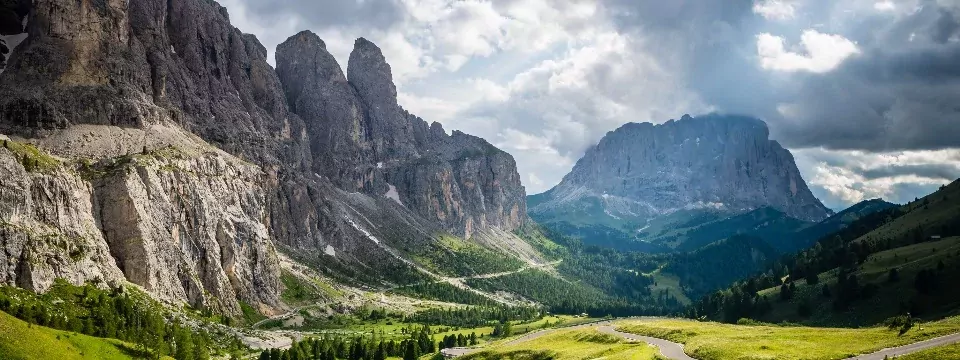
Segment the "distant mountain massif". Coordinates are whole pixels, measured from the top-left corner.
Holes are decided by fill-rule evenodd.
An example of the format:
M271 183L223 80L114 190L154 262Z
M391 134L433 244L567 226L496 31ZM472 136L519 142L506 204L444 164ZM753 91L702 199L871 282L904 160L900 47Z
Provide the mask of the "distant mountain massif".
M765 122L749 117L712 114L698 117L683 116L680 120L671 120L661 125L629 123L609 133L595 146L591 147L557 186L544 193L528 196L529 212L534 220L590 243L620 248L659 252L679 250L691 250L736 233L749 232L772 236L779 232L790 232L833 215L812 194L800 174L789 151L770 139ZM774 244L779 247L789 244Z

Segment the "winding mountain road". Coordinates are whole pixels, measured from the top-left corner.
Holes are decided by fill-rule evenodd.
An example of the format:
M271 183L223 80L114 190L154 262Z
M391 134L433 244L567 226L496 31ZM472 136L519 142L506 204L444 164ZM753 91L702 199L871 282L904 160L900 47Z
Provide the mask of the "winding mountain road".
M880 350L874 353L862 355L850 358L846 360L883 360L889 358L893 358L921 351L938 347L950 345L956 343L960 343L960 333L957 333L927 340L898 347Z
M697 360L684 353L682 344L675 343L662 339L621 332L616 330L610 321L589 323L572 326L541 330L523 335L517 338L504 343L503 346L511 346L533 340L560 330L567 330L597 327L600 332L621 337L629 341L641 341L656 347L660 350L661 355L672 360ZM444 355L454 357L466 355L483 350L483 348L454 348L443 350Z
M617 331L613 325L604 325L599 328L599 332L619 336L629 341L640 341L645 342L658 348L662 356L675 360L696 360L684 353L684 348L682 344L672 342L667 340Z

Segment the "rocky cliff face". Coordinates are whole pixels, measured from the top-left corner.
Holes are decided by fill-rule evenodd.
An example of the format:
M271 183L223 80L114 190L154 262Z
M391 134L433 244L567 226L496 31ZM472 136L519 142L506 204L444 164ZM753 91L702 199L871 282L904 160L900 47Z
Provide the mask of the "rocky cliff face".
M363 39L356 40L347 78L319 38L304 31L277 48L278 70L266 63L267 51L255 38L232 27L225 9L212 0L79 1L36 0L0 8L0 18L16 18L24 32L16 50L5 55L6 69L0 76L0 132L53 154L61 165L39 173L12 150L2 169L18 180L0 184L0 207L6 208L2 238L6 268L0 281L42 290L57 276L74 281L133 282L162 298L238 314L240 300L269 310L278 306L279 268L275 248L288 249L312 264L374 282L400 275L412 264L395 248L414 249L435 240L436 233L449 232L467 237L486 230L512 231L524 221L525 199L513 158L479 138L456 132L449 136L438 124L430 125L398 106L390 68L377 46ZM36 241L38 234L56 234L84 247L81 253ZM149 154L167 149L189 155L161 160Z
M93 187L76 173L26 171L22 153L9 150L13 142L2 140L8 145L0 148L0 176L3 180L0 190L0 243L3 249L0 253L0 283L17 285L24 288L38 291L47 290L56 278L62 278L75 283L90 282L114 286L119 285L124 276L113 261L107 243L98 227L98 220L91 210L95 204Z
M279 305L279 268L277 254L264 222L266 194L259 168L217 151L189 154L171 147L145 153L103 159L96 163L62 163L26 145L8 140L0 151L0 170L7 179L0 188L0 206L4 209L0 230L5 250L3 260L5 270L0 276L3 281L40 292L47 289L57 277L76 283L91 282L115 287L126 280L139 285L160 299L171 301L186 301L195 306L231 314L240 313L238 301L263 306L265 313Z
M279 305L280 274L277 255L266 225L266 190L263 185L263 174L258 167L215 153L184 157L174 148L165 148L143 155L124 157L93 166L85 170L94 185L95 205L93 209L114 259L129 281L141 285L146 290L168 300L186 299L189 303L233 314L241 312L235 299L252 304L262 304L269 307Z
M708 115L696 118L687 116L661 125L629 123L608 134L595 146L589 149L559 185L547 192L535 197L536 205L530 207L533 218L547 221L586 203L598 204L607 217L619 219L633 219L641 225L649 219L685 210L705 209L729 213L740 213L768 206L800 220L819 221L831 214L811 193L798 171L791 154L770 138L766 125L761 120L736 116Z
M438 122L428 126L425 121L403 110L398 104L390 67L377 46L362 38L357 40L348 65L349 77L345 77L339 65L319 37L309 32L303 32L290 38L277 48L277 70L293 111L303 119L309 131L311 145L315 155L314 170L330 179L342 188L391 198L424 218L440 223L447 231L469 237L476 231L493 227L510 231L519 228L525 212L524 192L512 157L481 139L458 132L448 135Z

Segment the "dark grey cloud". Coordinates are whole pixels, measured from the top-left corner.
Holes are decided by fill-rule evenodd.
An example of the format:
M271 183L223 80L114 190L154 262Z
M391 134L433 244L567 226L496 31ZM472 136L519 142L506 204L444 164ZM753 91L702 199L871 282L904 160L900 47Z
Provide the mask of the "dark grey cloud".
M789 147L817 147L879 151L960 147L960 94L960 8L951 2L922 1L916 12L897 16L865 5L857 14L832 23L828 20L844 14L854 2L796 1L797 17L786 21L768 21L752 12L753 1L720 2L707 0L693 0L666 2L636 2L624 0L607 0L622 29L663 39L643 46L676 57L671 63L680 64L689 88L694 90L708 103L725 112L754 114L765 119L770 125L773 136ZM806 29L817 29L822 33L839 34L856 42L861 52L832 71L821 74L804 73L778 74L758 67L756 37L761 31L785 37L789 45L798 41L799 33ZM783 104L792 105L793 113L785 114L779 110Z
M267 23L273 21L288 21L295 18L303 21L306 28L317 30L328 28L347 27L358 27L386 29L403 20L405 12L403 6L396 0L348 0L328 1L306 0L243 0L242 2L257 19Z
M862 175L869 180L907 175L913 175L935 179L960 179L960 168L950 164L921 164L917 165L895 165L884 168L863 170Z

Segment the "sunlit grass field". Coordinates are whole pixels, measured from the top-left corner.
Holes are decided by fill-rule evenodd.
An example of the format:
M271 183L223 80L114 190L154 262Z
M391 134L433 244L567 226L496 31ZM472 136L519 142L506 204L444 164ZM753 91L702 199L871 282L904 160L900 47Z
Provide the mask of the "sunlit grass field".
M322 332L352 334L375 334L386 338L401 339L409 336L402 329L418 329L423 325L386 320L368 321L340 329L324 331ZM596 318L577 317L565 315L551 315L532 322L513 322L512 330L514 335L522 334L547 328L563 327L592 322L600 320ZM447 326L431 326L434 337L439 338L449 335L461 335L468 336L472 333L477 335L481 344L492 340L490 336L495 328L491 326L472 328L459 328Z
M141 358L132 345L118 340L98 338L80 334L29 324L6 313L0 311L0 360L28 360L39 359L72 360L88 359L93 360L105 360Z
M885 327L876 327L855 329L765 325L737 325L674 319L660 319L620 321L617 326L621 331L656 337L684 344L686 352L692 356L704 360L742 359L840 359L924 340L935 337L960 332L960 317L953 317L915 327L901 336L898 330L892 330Z
M463 360L486 360L499 359L522 360L544 360L548 359L557 360L603 359L610 360L641 360L660 359L655 348L644 343L628 342L616 336L601 333L594 328L582 329L559 330L550 334L534 339L510 345L494 345L483 351L462 357Z

